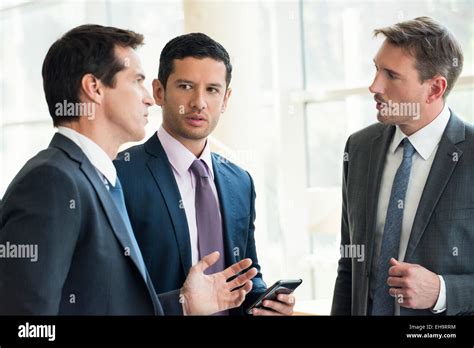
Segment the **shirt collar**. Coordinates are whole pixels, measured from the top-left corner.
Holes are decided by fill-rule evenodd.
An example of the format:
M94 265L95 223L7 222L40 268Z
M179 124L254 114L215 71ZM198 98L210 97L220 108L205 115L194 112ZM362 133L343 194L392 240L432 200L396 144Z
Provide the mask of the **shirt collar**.
M161 126L157 132L157 135L162 145L170 163L179 175L182 176L188 171L193 162L198 158L181 143L173 137ZM208 172L214 180L214 176L212 164L212 158L209 143L207 140L206 144L202 153L199 159L202 160L206 163Z
M58 133L66 137L75 143L84 153L88 159L93 165L108 181L110 183L115 186L117 177L116 170L114 166L112 161L103 149L97 144L87 137L80 133L68 127L60 126L58 128Z
M428 159L436 148L449 121L450 117L450 111L446 103L439 115L430 123L418 131L407 137L400 129L397 124L396 129L390 148L390 152L394 154L401 142L404 138L408 138L418 154L425 160Z

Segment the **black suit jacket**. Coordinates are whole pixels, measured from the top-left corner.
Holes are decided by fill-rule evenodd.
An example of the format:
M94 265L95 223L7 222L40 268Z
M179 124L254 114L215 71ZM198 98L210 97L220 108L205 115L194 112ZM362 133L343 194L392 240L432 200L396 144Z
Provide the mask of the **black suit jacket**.
M0 245L38 245L38 258L36 262L23 258L0 258L0 315L157 315L182 313L177 293L164 294L160 303L149 277L146 282L140 274L136 259L125 255L125 246L130 245L128 234L117 209L95 168L76 144L62 135L55 134L48 149L41 152L27 162L8 187L0 206Z

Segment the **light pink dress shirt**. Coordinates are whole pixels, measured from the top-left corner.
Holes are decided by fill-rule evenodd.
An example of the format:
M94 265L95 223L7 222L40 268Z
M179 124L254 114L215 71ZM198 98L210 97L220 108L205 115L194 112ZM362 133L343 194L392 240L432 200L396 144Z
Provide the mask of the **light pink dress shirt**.
M194 160L196 160L196 156L191 152L182 144L174 138L161 126L157 132L157 135L164 149L172 168L182 200L179 207L184 207L188 225L191 248L192 265L196 264L199 260L198 243L198 234L196 221L195 200L195 183L196 179L189 169ZM219 210L219 218L222 224L219 200L216 187L214 181L214 176L211 153L208 140L199 159L203 160L207 166L208 173L211 179L211 187L216 199Z

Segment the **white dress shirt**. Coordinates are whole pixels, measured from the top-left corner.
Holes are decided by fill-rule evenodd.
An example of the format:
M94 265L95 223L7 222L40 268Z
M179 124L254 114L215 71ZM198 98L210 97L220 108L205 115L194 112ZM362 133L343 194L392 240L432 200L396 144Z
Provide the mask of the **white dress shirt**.
M58 126L58 133L61 134L71 140L81 149L97 171L100 179L101 179L109 190L109 182L115 187L117 175L115 167L112 161L103 149L93 141L87 137L70 128L62 126Z
M413 224L419 203L435 156L443 133L448 123L450 116L450 109L445 105L442 111L432 122L408 137L396 125L396 130L386 156L379 195L376 224L375 237L375 251L372 265L371 294L373 294L375 281L374 281L378 266L378 259L380 254L382 239L393 181L397 170L401 163L403 158L403 148L399 146L403 139L407 137L416 150L412 160L412 166L404 204L404 208L398 260L403 261L404 259ZM446 310L446 291L443 277L439 276L441 284L438 299L432 311L438 313ZM400 315L400 306L396 302L395 309L395 315Z
M182 144L174 138L161 126L157 132L157 135L162 145L170 163L182 200L180 203L184 207L189 231L192 259L192 265L196 264L199 260L198 241L198 236L195 205L195 185L196 179L194 175L189 169L193 162L198 158ZM209 142L206 142L205 147L199 159L203 160L207 166L208 173L210 177L211 188L214 194L219 210L219 218L221 224L222 222L219 200L216 187L214 181L214 176L212 164L212 160Z

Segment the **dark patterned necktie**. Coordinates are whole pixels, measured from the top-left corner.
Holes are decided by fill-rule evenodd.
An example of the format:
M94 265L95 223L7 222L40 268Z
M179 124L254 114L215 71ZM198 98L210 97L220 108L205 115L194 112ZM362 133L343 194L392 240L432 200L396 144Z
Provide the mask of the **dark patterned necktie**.
M388 273L390 266L389 262L392 257L398 260L401 233L403 220L403 213L405 205L405 198L410 176L412 164L412 158L416 150L406 137L402 142L404 148L403 159L397 171L393 183L387 213L382 240L380 255L378 261L378 270L376 276L376 287L374 293L372 311L372 315L387 316L394 315L395 304L395 300L389 293L389 286L387 283Z

